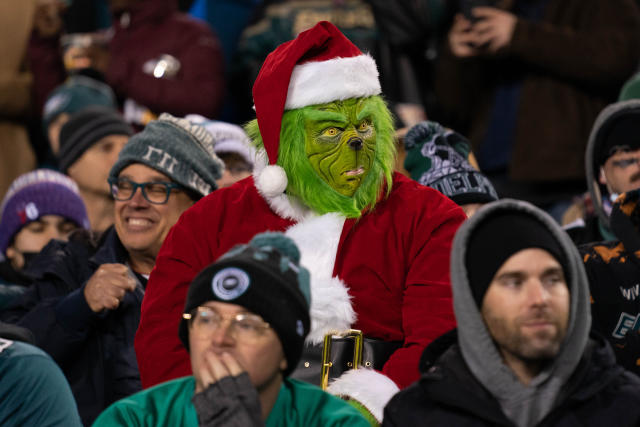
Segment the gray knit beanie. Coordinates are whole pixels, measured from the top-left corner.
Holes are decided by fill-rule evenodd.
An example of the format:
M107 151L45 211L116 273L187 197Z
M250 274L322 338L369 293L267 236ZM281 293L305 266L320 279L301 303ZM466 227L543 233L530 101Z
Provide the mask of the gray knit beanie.
M215 155L213 138L203 127L195 125L184 119L178 118L164 112L158 119L148 123L143 131L133 136L120 153L117 161L110 171L110 178L117 178L121 171L131 164L138 163L148 166L162 173L178 184L199 194L205 196L217 188L216 181L221 177L224 166L223 162Z

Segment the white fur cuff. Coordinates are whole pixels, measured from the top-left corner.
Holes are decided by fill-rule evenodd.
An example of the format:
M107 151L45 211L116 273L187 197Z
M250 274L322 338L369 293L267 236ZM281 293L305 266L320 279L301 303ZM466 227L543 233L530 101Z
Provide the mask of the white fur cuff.
M341 397L347 397L356 400L366 407L379 422L382 423L384 408L389 401L399 390L398 386L388 377L374 370L362 368L361 369L349 370L331 383L327 390L331 394Z

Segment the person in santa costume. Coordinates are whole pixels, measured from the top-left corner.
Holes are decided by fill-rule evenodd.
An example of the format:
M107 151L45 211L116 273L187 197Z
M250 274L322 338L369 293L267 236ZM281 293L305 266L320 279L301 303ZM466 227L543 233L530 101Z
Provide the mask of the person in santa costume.
M361 330L366 338L387 342L401 342L379 371L368 369L348 370L328 387L333 394L358 401L380 422L385 404L395 392L419 379L418 360L426 345L455 326L451 299L449 260L452 238L465 217L461 208L440 193L392 171L395 160L392 118L382 98L376 65L329 22L321 22L292 41L282 44L268 56L252 89L257 119L246 126L247 132L259 148L253 175L227 188L217 190L185 212L165 240L148 283L135 344L143 387L190 374L189 357L176 335L190 281L202 269L237 244L248 242L255 234L268 230L284 232L295 241L301 252L301 262L311 273L311 331L306 341L311 345L321 343L326 333L354 328Z

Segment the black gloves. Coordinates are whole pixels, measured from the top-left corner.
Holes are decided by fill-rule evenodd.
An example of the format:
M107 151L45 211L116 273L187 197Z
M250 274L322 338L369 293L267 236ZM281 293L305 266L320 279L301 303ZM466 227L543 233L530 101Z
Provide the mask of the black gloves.
M250 380L248 374L244 372L238 376L228 376L210 385L203 391L194 395L192 400L198 416L199 425L206 427L263 427L264 423L262 420L260 403L257 392Z

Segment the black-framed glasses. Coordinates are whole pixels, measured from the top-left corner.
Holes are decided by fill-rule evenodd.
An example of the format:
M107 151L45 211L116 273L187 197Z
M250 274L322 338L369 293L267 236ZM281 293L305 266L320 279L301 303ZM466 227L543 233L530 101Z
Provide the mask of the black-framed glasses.
M148 182L138 183L126 178L109 178L108 181L110 185L111 193L115 200L120 201L126 201L131 199L140 187L143 196L147 201L153 204L163 204L167 203L172 190L179 190L184 187L171 182Z
M640 158L636 157L632 157L634 158L630 158L618 160L613 160L612 163L613 166L623 169L625 169L632 165L640 163Z

